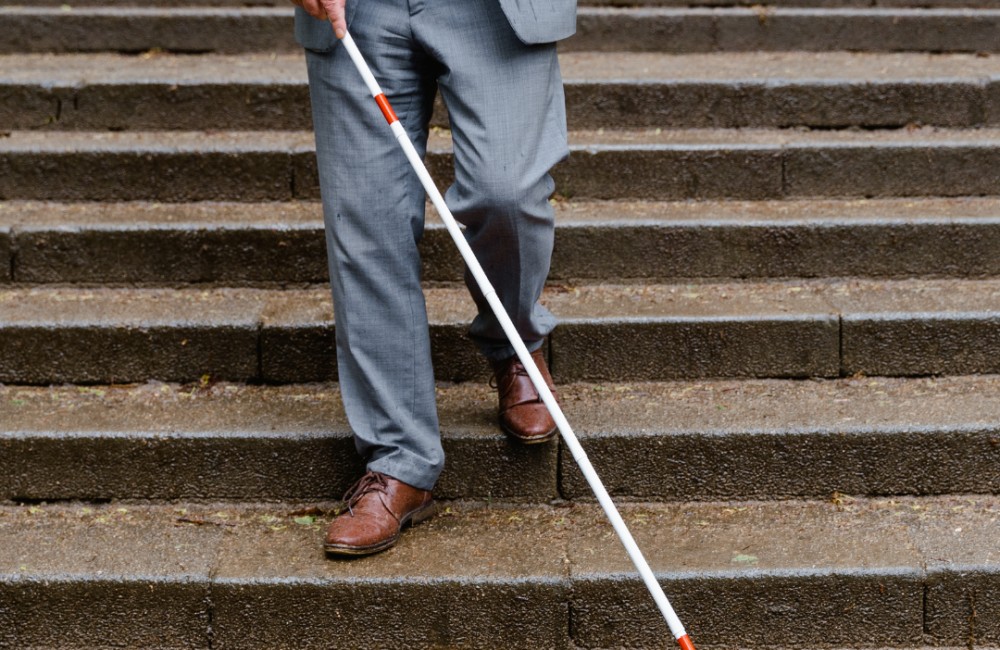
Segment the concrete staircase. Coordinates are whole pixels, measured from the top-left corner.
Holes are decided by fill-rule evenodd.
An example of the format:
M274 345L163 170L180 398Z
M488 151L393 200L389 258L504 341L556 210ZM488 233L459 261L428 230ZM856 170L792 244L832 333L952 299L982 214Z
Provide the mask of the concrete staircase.
M650 0L581 6L578 35L562 45L573 156L555 170L558 240L546 302L563 321L547 345L564 408L699 648L1000 647L1000 9L988 0L774 0L765 6L737 0ZM567 453L558 443L533 450L512 445L497 431L486 367L463 335L473 308L460 283L461 263L433 214L422 246L447 465L437 493L444 511L384 555L345 563L324 560L319 541L338 497L360 471L338 396L324 247L303 61L291 37L290 8L277 0L23 1L0 14L0 648L670 648L674 644ZM447 115L438 111L428 159L441 185L451 177Z

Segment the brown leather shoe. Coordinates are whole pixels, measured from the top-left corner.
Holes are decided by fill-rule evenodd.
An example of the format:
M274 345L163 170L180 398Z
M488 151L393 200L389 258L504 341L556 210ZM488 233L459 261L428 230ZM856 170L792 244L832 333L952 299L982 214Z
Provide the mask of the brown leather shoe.
M324 545L326 552L331 554L355 556L373 554L390 548L397 542L403 527L419 523L434 514L435 506L430 491L418 489L382 473L369 471L349 490L344 499L347 512L342 512L329 524Z
M548 441L555 437L557 431L555 423L541 399L519 359L515 355L507 359L492 362L495 384L498 390L499 400L498 418L501 428L512 437L524 444L536 444ZM530 353L551 391L554 386L541 349Z

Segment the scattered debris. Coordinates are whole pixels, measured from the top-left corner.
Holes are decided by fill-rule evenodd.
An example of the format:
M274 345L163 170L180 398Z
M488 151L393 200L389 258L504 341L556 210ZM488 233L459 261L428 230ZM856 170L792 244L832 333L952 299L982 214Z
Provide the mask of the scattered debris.
M206 525L236 527L236 524L227 522L214 521L198 517L186 516L181 516L176 519L176 522L181 524Z

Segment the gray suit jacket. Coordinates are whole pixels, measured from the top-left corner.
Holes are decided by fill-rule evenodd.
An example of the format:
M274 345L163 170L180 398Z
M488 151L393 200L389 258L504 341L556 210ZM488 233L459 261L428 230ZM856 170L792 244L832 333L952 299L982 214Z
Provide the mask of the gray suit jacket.
M498 0L515 33L521 41L530 44L554 42L571 36L576 30L576 0ZM303 9L296 7L295 16L295 34L298 42L306 48L318 51L328 51L335 45L336 39L328 22L315 19L308 15ZM355 9L359 0L348 0L346 17L349 26L354 7Z

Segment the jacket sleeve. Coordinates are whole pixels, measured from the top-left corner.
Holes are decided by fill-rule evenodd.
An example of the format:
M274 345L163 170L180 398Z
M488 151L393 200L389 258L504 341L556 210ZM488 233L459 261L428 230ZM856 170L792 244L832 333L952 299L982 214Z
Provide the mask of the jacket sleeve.
M561 40L574 34L576 30L576 0L499 0L503 11L519 39L528 44L546 43Z

